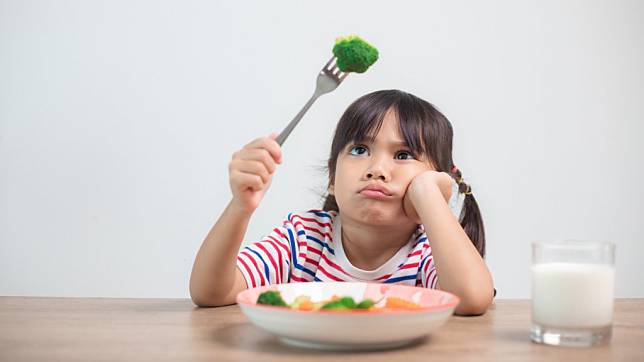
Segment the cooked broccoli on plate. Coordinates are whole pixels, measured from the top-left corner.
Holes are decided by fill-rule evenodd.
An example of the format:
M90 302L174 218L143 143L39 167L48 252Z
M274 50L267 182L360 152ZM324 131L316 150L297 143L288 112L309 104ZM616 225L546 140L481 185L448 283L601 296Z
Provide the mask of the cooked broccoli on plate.
M321 307L322 310L331 310L356 309L357 305L352 297L343 297L342 298L325 303Z
M279 291L266 291L268 292L261 293L258 298L257 304L261 304L288 307L287 303L283 300Z
M374 47L356 35L349 35L351 36L340 37L336 39L336 42L333 48L333 53L337 59L336 63L339 69L344 72L350 72L363 73L374 63L375 63L379 56L378 50Z
M358 303L351 297L346 296L342 297L335 295L329 299L317 302L312 302L310 297L306 295L301 295L296 297L293 302L289 304L284 301L279 291L272 290L261 293L257 300L257 304L285 307L293 310L308 311L316 311L320 310L333 311L368 310L368 311L383 310L383 307L377 307L375 301L367 298ZM385 301L384 309L409 309L420 308L420 305L400 298L388 297Z

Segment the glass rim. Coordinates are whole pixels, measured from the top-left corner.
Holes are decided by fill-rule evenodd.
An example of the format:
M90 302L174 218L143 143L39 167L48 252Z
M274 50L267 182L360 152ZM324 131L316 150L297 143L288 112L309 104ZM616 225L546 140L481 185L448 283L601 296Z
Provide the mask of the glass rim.
M575 249L579 250L584 249L597 249L604 248L615 249L615 243L610 241L596 240L587 240L565 239L561 240L553 240L549 241L543 240L533 241L532 244L533 247L542 247L558 249Z

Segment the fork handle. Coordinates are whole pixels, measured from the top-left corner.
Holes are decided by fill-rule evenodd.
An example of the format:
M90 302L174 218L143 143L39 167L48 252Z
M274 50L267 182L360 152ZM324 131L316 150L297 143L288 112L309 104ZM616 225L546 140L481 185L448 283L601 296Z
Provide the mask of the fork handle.
M319 96L316 92L308 101L304 106L293 119L278 136L275 141L281 146L301 119L302 119L304 115Z

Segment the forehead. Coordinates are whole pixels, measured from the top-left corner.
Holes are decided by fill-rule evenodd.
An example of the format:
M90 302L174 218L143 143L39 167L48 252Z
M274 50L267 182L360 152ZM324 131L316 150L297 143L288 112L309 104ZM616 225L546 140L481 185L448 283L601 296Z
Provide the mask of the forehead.
M364 135L357 135L358 137L362 136L363 140L360 141L381 142L392 142L405 144L406 143L401 134L399 120L396 111L392 108L390 108L383 117L381 123L374 122Z

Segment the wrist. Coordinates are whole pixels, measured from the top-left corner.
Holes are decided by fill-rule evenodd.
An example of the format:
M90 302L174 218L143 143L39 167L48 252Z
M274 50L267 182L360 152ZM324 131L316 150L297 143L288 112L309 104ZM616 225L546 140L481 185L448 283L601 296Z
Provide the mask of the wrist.
M232 216L242 218L250 218L254 212L256 208L252 208L245 204L236 200L235 198L232 198L227 208L232 215Z
M411 200L415 209L420 217L429 208L433 207L432 206L444 204L446 206L448 206L439 187L435 184L429 184L422 187L416 190Z

